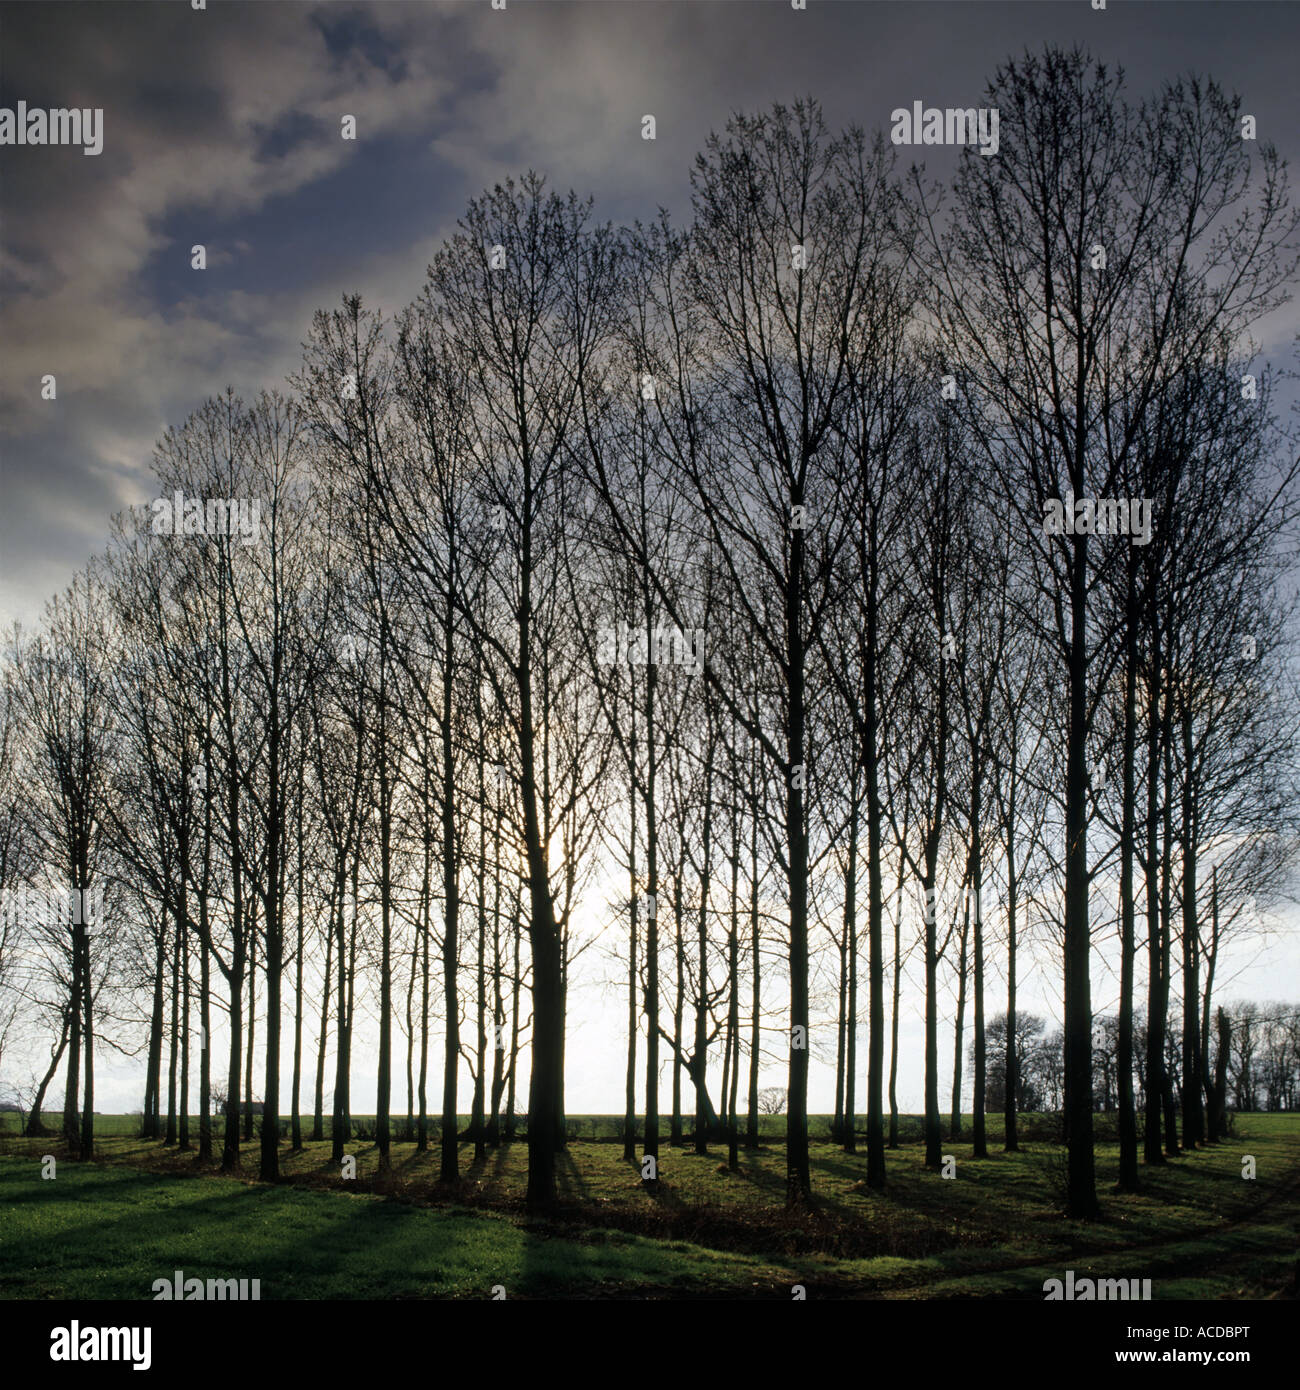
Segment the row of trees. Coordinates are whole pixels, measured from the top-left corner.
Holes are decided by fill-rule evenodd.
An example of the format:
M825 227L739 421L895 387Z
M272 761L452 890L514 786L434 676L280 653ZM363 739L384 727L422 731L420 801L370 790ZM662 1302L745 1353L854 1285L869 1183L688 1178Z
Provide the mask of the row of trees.
M1294 1111L1300 1098L1300 1012L1295 1005L1244 1003L1223 1008L1222 1035L1225 1045L1215 1058L1214 1077L1206 1101L1214 1116L1206 1130L1221 1137L1228 1122L1228 1111ZM1064 1089L1064 1033L1059 1028L1048 1032L1044 1019L1034 1014L1018 1013L1013 1045L1017 1058L1015 1109L1020 1112L1057 1114L1062 1110ZM1113 1114L1119 1111L1118 1045L1119 1021L1117 1014L1095 1018L1093 1036L1093 1099L1096 1112ZM1005 1105L1007 1016L1003 1012L989 1021L986 1033L988 1071L984 1104L989 1111L1000 1112ZM1174 1098L1180 1097L1185 1084L1197 1087L1205 1084L1195 1076L1186 1081L1182 1075L1180 1040L1167 1036L1165 1065L1173 1082ZM1175 1107L1165 1110L1167 1141L1171 1153L1179 1150ZM1145 1021L1140 1011L1135 1011L1136 1057L1145 1054ZM955 1138L961 1135L961 1118L955 1101L950 1133ZM1141 1065L1128 1083L1136 1090L1143 1085Z
M526 1109L531 1203L551 1202L564 1134L565 1029L572 962L597 940L617 963L626 1004L626 1149L656 1179L666 1062L675 1132L690 1087L696 1144L757 1142L761 1056L776 1038L786 1061L788 1199L810 1195L807 1119L809 1053L835 1057L837 1132L853 1151L865 1107L866 1183L880 1188L897 1130L898 1028L913 968L924 1000L926 1162L941 1163L939 1032L948 981L955 990L954 1096L971 1030L975 1153L987 1152L990 977L1002 981L1004 1144L1015 1149L1022 1064L1015 993L1027 948L1053 963L1063 984L1063 1101L1072 1213L1095 1214L1093 982L1100 967L1113 998L1122 1186L1138 1185L1139 1163L1218 1137L1231 1019L1211 1013L1223 946L1285 892L1295 852L1294 701L1287 588L1297 464L1248 334L1288 293L1295 225L1275 154L1243 138L1237 106L1210 83L1175 83L1140 105L1086 55L1053 50L1004 65L988 89L1003 131L998 157L967 154L947 194L899 170L884 138L828 131L814 103L733 119L695 161L692 222L613 227L533 174L474 199L413 304L390 319L352 297L316 318L290 390L214 398L159 443L155 469L175 527L147 508L122 515L110 549L7 655L2 728L15 788L0 835L5 883L107 885L105 924L44 923L3 956L52 1040L48 1082L65 1066L65 1127L91 1152L95 1043L126 1045L131 999L146 993L146 1127L160 1128L167 1051L167 1138L188 1143L191 1030L199 1031L199 1153L208 1156L214 1018L227 1042L223 1167L239 1164L241 1103L262 1085L261 1176L277 1177L281 1112L301 1143L305 1077L315 1075L313 1133L320 1138L331 1048L334 1154L348 1136L354 1025L373 1012L380 1163L389 1163L398 1024L418 1144L428 1144L430 1054L441 1023L441 1178L455 1181L461 1068L472 1078L472 1138L481 1148ZM1170 1048L1179 1059L1180 1132L1161 1134L1175 1097ZM580 904L605 903L601 928L584 928Z

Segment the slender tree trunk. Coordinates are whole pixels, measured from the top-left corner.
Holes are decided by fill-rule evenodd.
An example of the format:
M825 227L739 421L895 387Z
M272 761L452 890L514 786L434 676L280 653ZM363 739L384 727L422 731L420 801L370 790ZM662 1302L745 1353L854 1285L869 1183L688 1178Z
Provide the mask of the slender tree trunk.
M416 1137L417 1152L424 1153L428 1147L428 1113L427 1096L429 1045L430 957L433 828L430 815L431 801L431 772L428 743L426 739L422 762L422 797L423 855L419 906L421 969L420 1050L418 1081L418 1113Z
M505 1085L505 1047L504 1030L506 1018L502 987L502 955L500 934L501 912L501 818L498 810L494 821L492 937L493 955L493 1012L494 1034L493 1067L488 1126L488 1144L495 1149L501 1141L500 1107Z
M520 1040L520 999L522 986L521 957L522 930L518 915L521 904L516 895L516 915L513 934L513 966L511 1000L511 1039L506 1112L506 1138L513 1141L517 1132L516 1107L516 1094Z
M559 973L558 1036L555 1080L556 1114L554 1135L557 1154L567 1149L568 1136L564 1093L566 1032L568 972L568 932L562 928L557 928L559 935Z
M784 598L787 666L786 751L788 774L784 825L788 849L790 1010L789 1067L787 1114L787 1204L800 1205L811 1198L807 1119L809 1005L808 980L808 847L803 785L805 769L805 703L804 594L803 590L805 537L802 529L792 529L790 536L790 561ZM805 499L797 486L791 496L791 508L801 507Z
M713 736L713 724L710 716L707 746L702 835L702 867L700 877L700 902L697 920L697 941L698 967L692 1075L695 1092L694 1151L697 1155L707 1154L712 1108L707 1095L708 951L707 932L713 825L713 782L712 765L716 742ZM725 1108L725 1091L721 1099Z
M518 723L525 850L529 885L529 927L534 993L532 1064L529 1093L527 1205L533 1209L551 1207L556 1199L557 1116L561 1100L563 1009L561 943L550 889L549 870L539 811L533 692L532 595L533 554L531 526L524 525L521 545L516 678L519 698ZM531 460L524 458L523 514L529 517L532 503Z
M476 1161L486 1158L485 1111L485 1097L487 1054L487 984L486 973L487 915L486 820L481 809L479 820L479 841L477 902L478 906L476 980L476 1063L472 1104L471 1128L475 1145L474 1154ZM484 777L484 762L479 760L479 807L486 808L486 795ZM482 722L480 717L480 737L482 733Z
M950 1110L949 1138L955 1140L960 1138L962 1126L961 1097L964 1030L968 972L968 949L970 933L970 904L968 899L963 909L963 922L959 949L957 1010L954 1025L954 1063Z
M180 1030L180 958L182 947L183 925L177 912L171 952L171 1014L169 1034L168 1081L168 1104L164 1145L170 1147L177 1143L178 1136L177 1113L177 1094Z
M1167 692L1163 705L1163 718L1162 740L1164 749L1163 774L1162 850L1160 864L1161 973L1162 993L1161 1015L1162 1054L1164 1050L1172 975L1171 961L1173 913L1172 896L1173 879L1172 858L1174 840L1173 821L1173 753L1171 711L1171 692ZM1177 1107L1174 1096L1172 1073L1168 1057L1164 1057L1162 1102L1166 1153L1175 1157L1180 1151L1177 1126Z
M420 872L420 1079L416 1089L416 1103L420 1107L416 1122L416 1154L428 1153L428 993L428 940L431 934L432 900L432 873L434 869L434 833L430 816L430 795L431 779L427 744L423 764L423 802L421 806L424 828L424 862Z
M1216 1017L1218 1040L1213 1102L1213 1112L1214 1118L1212 1135L1215 1139L1228 1138L1226 1111L1227 1076L1231 1044L1231 1027L1224 1009L1220 1006L1217 1010Z
M899 1115L897 1097L897 1077L902 956L901 948L902 894L903 865L900 855L899 879L893 934L891 1021L891 1052L889 1076L889 1094L890 1116L888 1147L895 1150L899 1147Z
M83 1029L84 1087L79 1156L82 1162L90 1161L94 1154L94 1051L93 1010L94 994L88 928L83 924L80 931L82 962L84 1025ZM79 881L83 885L87 884L84 872ZM81 897L84 902L85 892L84 887Z
M677 1147L683 1143L681 1096L681 1065L685 991L685 951L682 927L682 883L684 864L679 854L673 898L675 958L675 990L673 1018L672 1059L672 1109L670 1125L670 1145Z
M655 703L658 669L651 664L646 671L645 710L647 765L645 801L647 866L647 898L645 964L646 1066L643 1160L643 1181L657 1180L660 1127L659 1101L660 961L658 917L657 762ZM643 598L648 618L651 605L643 583Z
M844 1056L844 1099L842 1115L842 1145L845 1152L856 1153L856 1103L855 1082L857 1062L856 1040L858 1008L856 905L856 887L860 809L856 773L851 780L851 796L848 868L845 885L844 938L847 970L842 970L842 979L847 975L841 1006L845 1033Z
M925 1135L927 1168L938 1170L942 1162L942 1144L938 1092L937 1022L938 1014L937 979L937 866L943 815L946 803L947 748L949 723L947 658L941 645L937 699L937 719L933 821L926 836L924 873L926 1018L925 1027ZM942 598L934 605L937 630L942 633L945 626Z
M1065 825L1064 1027L1066 1042L1065 1069L1065 1113L1068 1151L1067 1160L1068 1212L1075 1219L1094 1219L1098 1214L1094 1165L1091 1057L1092 1015L1090 981L1091 944L1089 923L1087 841L1087 660L1087 581L1086 536L1075 535L1070 562L1071 623L1067 665L1069 688L1069 745L1067 751ZM1082 403L1076 439L1076 459L1082 471Z
M245 914L243 869L238 854L233 854L232 873L232 926L233 944L230 970L228 975L230 1040L228 1062L226 1108L221 1169L224 1174L236 1171L240 1168L240 1083L241 1079L243 987L245 972L249 967L247 951L254 938L254 931ZM227 778L228 810L227 822L232 844L236 844L240 825L239 780L233 773ZM226 692L226 710L230 709L230 698Z
M728 1167L731 1172L739 1171L737 1112L738 1082L740 1063L739 1012L739 865L741 849L740 814L733 781L733 793L730 805L732 834L731 841L730 926L728 942L728 1054L731 1064L728 1090L724 1085L723 1102L727 1117ZM738 770L733 761L733 777Z
M942 1147L938 1095L937 1016L938 1011L937 982L936 880L933 866L928 861L923 886L924 895L925 985L926 1012L925 1021L925 1163L927 1168L938 1170L942 1162Z
M248 968L247 977L249 990L248 1007L248 1040L245 1058L243 1090L243 1138L246 1143L252 1141L254 1128L252 1083L255 1049L257 949L257 909L255 897L250 902Z
M350 896L348 890L345 866L339 863L337 924L338 936L338 969L336 1017L337 1044L331 1130L331 1159L338 1164L344 1156L344 1144L351 1136L348 1091L350 1059L349 963L347 956L349 941L356 942L357 872L354 866Z
M1189 707L1183 714L1182 735L1184 759L1182 797L1182 880L1183 1056L1181 1092L1184 1148L1190 1150L1205 1141L1205 1126L1202 1102L1202 1065L1199 1024L1199 933L1197 903L1197 818L1194 794L1193 735L1191 711Z
M758 756L756 751L751 760L753 799L751 805L749 854L751 891L750 900L751 995L749 1068L748 1076L746 1149L752 1151L759 1148L758 1092L761 1034L761 975L758 847Z
M983 870L981 803L979 778L982 771L982 764L975 773L976 788L972 798L972 843L971 870L973 901L973 1017L974 1037L973 1116L973 1158L987 1158L985 1099L987 1071L986 1040L984 1008L984 982L982 874Z
M181 918L184 925L182 932L183 943L181 966L182 999L181 1016L181 1062L178 1147L182 1152L191 1150L189 1118L190 1094L190 983L189 909L183 878L181 890L182 904ZM181 861L188 866L188 850Z
M1009 778L1006 829L1008 951L1007 980L1006 1059L1004 1086L1004 1152L1019 1152L1018 1125L1019 1060L1017 1029L1017 942L1018 874L1015 837L1016 768L1013 754Z
M311 1138L312 1142L323 1142L324 1098L324 1077L327 1051L330 1005L332 999L333 959L335 936L333 929L326 931L326 952L321 1001L321 1011L317 1047L313 1104L313 1120ZM333 914L333 903L329 908Z
M830 1128L830 1140L842 1144L844 1135L845 1073L846 1027L848 984L847 920L844 920L837 946L837 975L836 1046L835 1090L834 1111Z
M883 1123L884 1003L882 837L883 810L879 788L877 662L878 637L877 624L878 570L873 532L870 551L870 590L872 599L866 621L866 638L863 664L866 677L864 695L865 735L863 752L867 806L869 1027L868 1046L867 1185L874 1189L884 1188L886 1181L885 1147ZM891 1121L891 1143L896 1139L896 1115ZM894 1075L891 1067L890 1090L893 1104ZM856 986L856 968L850 982Z
M459 864L455 816L455 766L451 724L454 674L454 635L451 616L453 593L447 592L443 629L442 705L439 713L442 761L441 780L442 856L444 916L442 951L445 1020L443 1072L443 1098L440 1143L440 1182L447 1184L458 1184L458 1081L460 1045L458 976L459 962Z
M1139 615L1136 590L1136 563L1131 557L1127 566L1125 629L1125 672L1124 721L1122 738L1121 909L1121 968L1117 1047L1120 1156L1118 1190L1130 1192L1139 1190L1137 1125L1133 1078L1134 1072L1133 1000L1136 945L1134 867L1136 832L1136 770L1138 631Z
M379 655L380 676L378 737L377 746L379 778L380 902L381 949L379 991L379 1050L377 1072L376 1142L379 1172L386 1175L391 1168L392 1010L392 787L389 769L390 742L388 738L387 689L387 614L380 617L384 635Z
M1159 828L1161 724L1159 710L1158 674L1160 669L1159 621L1153 621L1147 697L1147 801L1145 823L1146 912L1148 936L1148 988L1146 1065L1145 1069L1144 1162L1149 1165L1164 1164L1165 1157L1161 1143L1161 1106L1164 1089L1163 1045L1165 1026L1163 1009L1162 970L1163 949L1159 897Z
M405 1000L406 1048L405 1070L407 1099L405 1132L402 1138L406 1140L413 1138L415 1127L415 1079L414 1060L416 1044L416 1024L413 1012L415 989L419 971L419 946L417 940L412 942Z
M636 1162L636 1096L638 1017L638 963L637 958L638 936L637 915L639 904L637 877L637 788L635 770L636 744L636 722L633 714L631 734L632 764L630 784L629 893L628 938L628 1032L625 1075L625 1105L623 1135L623 1161ZM635 711L635 697L631 703Z
M291 1090L291 1145L293 1153L303 1150L301 1114L301 1088L302 1078L304 1002L303 998L305 889L305 857L303 814L304 781L300 775L298 782L296 906L294 1047Z
M199 1163L208 1163L212 1161L211 1018L210 938L209 897L211 883L211 833L212 809L211 798L204 796L203 861L199 900L200 957L200 1086ZM204 752L205 790L213 785L210 743L205 739Z
M1217 876L1217 865L1211 865L1211 932L1209 946L1205 956L1206 971L1205 986L1202 998L1202 1015L1200 1035L1200 1064L1206 1111L1206 1142L1215 1143L1222 1137L1222 1116L1215 1117L1215 1083L1210 1060L1211 1016L1211 1003L1218 949L1219 919Z
M150 1029L150 1037L146 1073L146 1085L141 1130L142 1138L155 1139L160 1138L160 1110L161 1060L165 1017L164 994L164 975L166 959L166 928L167 912L165 903L159 903L159 930L155 938L154 984Z
M23 1132L25 1137L44 1137L47 1133L42 1121L42 1109L47 1090L57 1072L60 1063L66 1051L70 1029L69 1013L65 1010L58 1044L51 1054L50 1063L39 1084L32 1103Z
M230 1048L228 1061L227 1092L221 1171L226 1173L238 1171L240 1164L240 1097L243 1044L242 1033L243 978L245 966L245 956L242 945L236 944L229 977L230 995Z

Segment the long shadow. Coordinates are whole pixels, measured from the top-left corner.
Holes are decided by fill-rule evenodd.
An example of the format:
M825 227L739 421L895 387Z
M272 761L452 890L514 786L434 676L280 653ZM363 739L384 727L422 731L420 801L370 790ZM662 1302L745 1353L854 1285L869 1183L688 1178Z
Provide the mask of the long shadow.
M756 1158L747 1156L742 1149L740 1157L740 1173L752 1186L774 1194L784 1206L786 1194L786 1182L784 1170L776 1171Z
M556 1155L556 1166L557 1186L562 1196L569 1197L575 1196L585 1200L590 1198L591 1192L589 1185L583 1177L577 1166L568 1147Z

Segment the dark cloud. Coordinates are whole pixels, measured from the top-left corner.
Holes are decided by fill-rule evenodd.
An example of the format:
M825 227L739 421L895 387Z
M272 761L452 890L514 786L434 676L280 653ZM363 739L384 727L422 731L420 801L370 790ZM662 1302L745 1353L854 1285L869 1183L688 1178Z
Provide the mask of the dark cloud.
M1300 129L1300 100L1293 74L1300 12L1276 3L1123 3L1099 13L1086 4L868 4L814 0L800 13L778 0L511 2L505 13L468 1L366 5L295 3L125 4L0 4L0 102L103 107L105 151L92 159L73 149L0 148L0 495L0 618L35 617L44 598L107 540L110 511L151 495L149 457L158 432L230 382L247 393L292 371L312 312L352 289L393 310L417 293L430 252L476 190L531 166L561 187L596 193L603 216L650 219L661 204L687 217L691 158L730 112L815 95L832 123L885 129L896 105L975 105L1000 61L1046 42L1083 43L1098 57L1125 67L1135 96L1188 69L1210 74L1241 95L1264 137L1288 152ZM1288 344L1297 320L1289 313L1264 326L1265 348ZM950 151L924 150L930 172L943 178L953 166ZM58 402L40 401L42 374L58 377ZM208 271L190 270L190 247L208 247ZM339 138L342 115L356 116L358 141ZM656 116L657 140L640 139L642 115Z

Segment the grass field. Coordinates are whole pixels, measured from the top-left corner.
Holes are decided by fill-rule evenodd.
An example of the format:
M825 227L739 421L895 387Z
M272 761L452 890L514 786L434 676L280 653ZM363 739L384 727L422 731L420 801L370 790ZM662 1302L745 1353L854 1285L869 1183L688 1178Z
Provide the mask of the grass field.
M887 1191L870 1194L863 1185L864 1160L821 1140L811 1146L815 1200L810 1210L789 1213L784 1206L784 1149L776 1142L742 1155L739 1173L726 1172L724 1148L703 1156L664 1147L657 1190L645 1189L617 1143L575 1139L560 1160L561 1207L544 1221L523 1210L526 1145L505 1145L476 1162L465 1145L458 1190L437 1183L437 1150L419 1155L412 1144L394 1144L392 1173L381 1176L373 1143L352 1142L358 1177L344 1181L323 1143L281 1154L285 1181L274 1187L256 1182L256 1145L246 1146L242 1177L222 1177L187 1154L133 1136L135 1117L102 1117L99 1160L85 1166L62 1156L59 1143L0 1134L0 1298L150 1298L152 1282L181 1268L187 1276L260 1279L262 1298L486 1298L500 1284L510 1297L781 1297L802 1283L811 1297L1042 1297L1043 1281L1072 1268L1078 1278L1151 1278L1154 1298L1269 1298L1291 1292L1300 1237L1300 1115L1243 1115L1231 1142L1183 1155L1158 1171L1143 1170L1143 1193L1115 1195L1118 1157L1112 1142L1097 1146L1103 1221L1077 1224L1060 1216L1061 1150L1041 1141L1012 1156L972 1160L969 1142L944 1143L957 1164L951 1180L925 1170L920 1146L911 1142L890 1153ZM56 1177L42 1180L40 1158L55 1155ZM1256 1159L1256 1180L1242 1179L1243 1155Z

